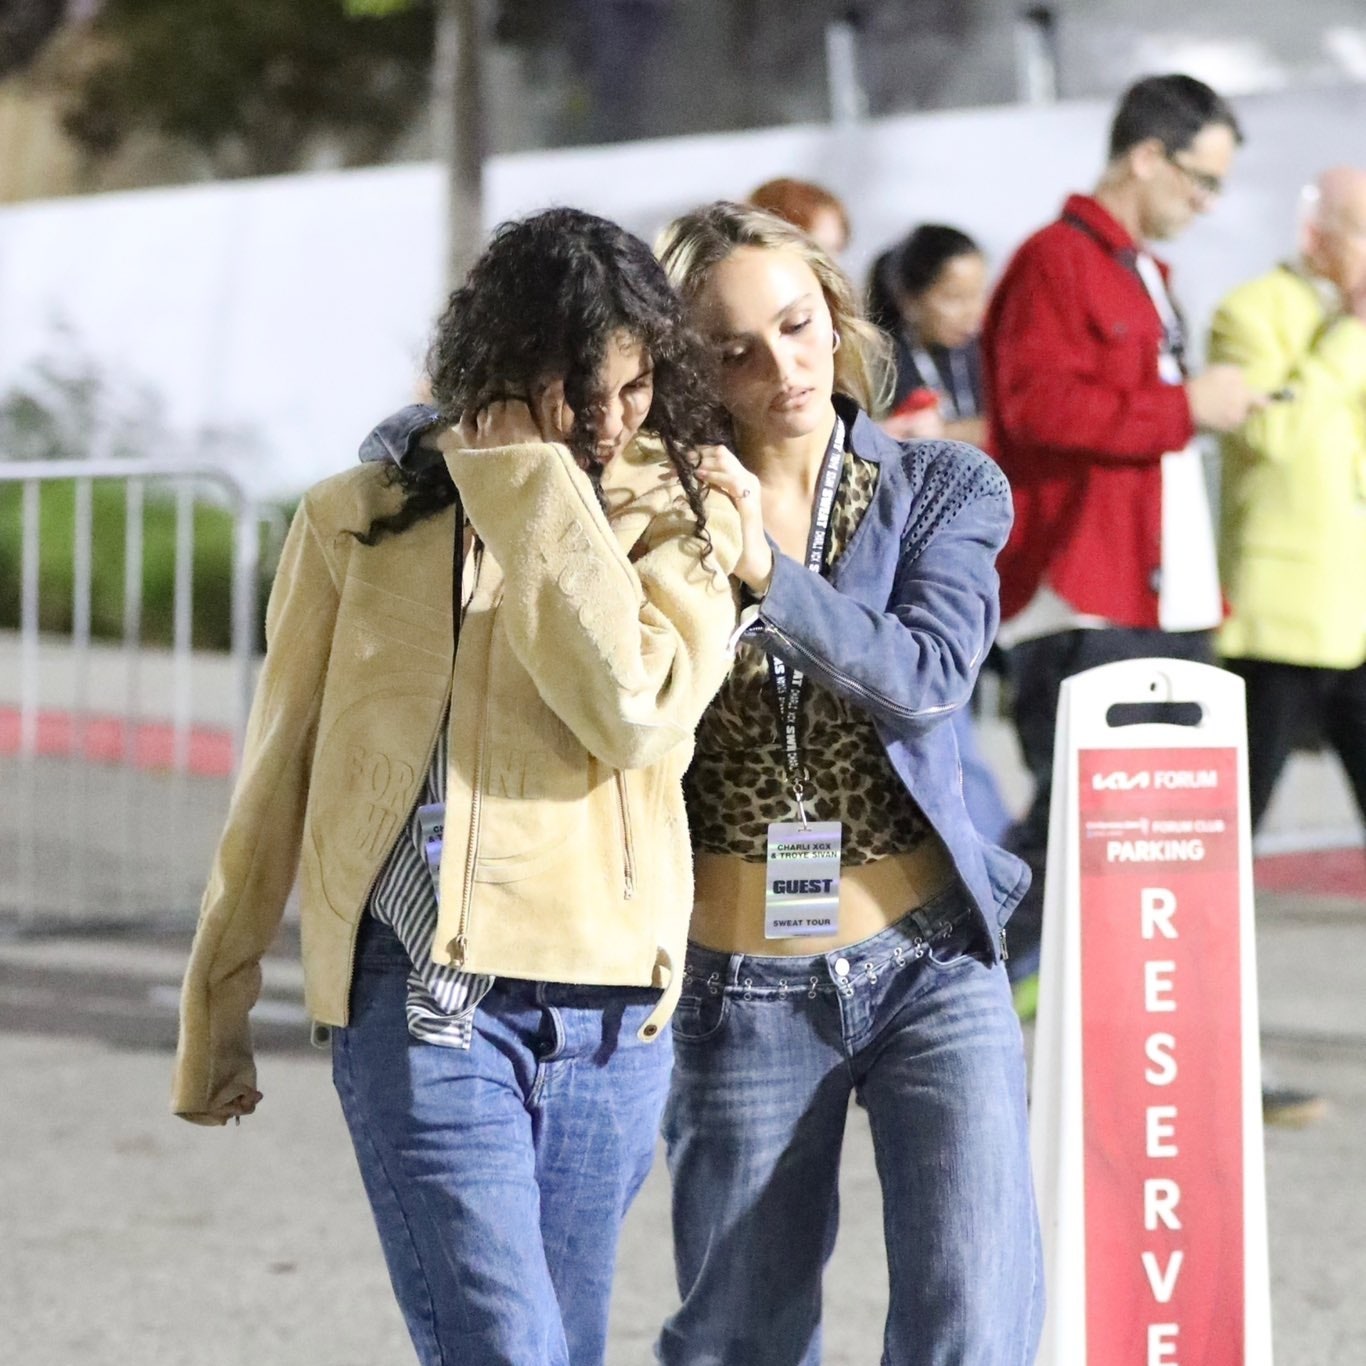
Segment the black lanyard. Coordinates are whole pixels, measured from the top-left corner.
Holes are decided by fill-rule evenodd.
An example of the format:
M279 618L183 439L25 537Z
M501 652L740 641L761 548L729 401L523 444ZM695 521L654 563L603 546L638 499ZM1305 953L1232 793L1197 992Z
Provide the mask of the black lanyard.
M466 519L462 500L457 489L455 499L451 597L452 601L452 672L457 651L463 616L463 599Z
M802 822L807 823L803 802L807 774L801 762L798 720L804 676L800 670L794 669L789 673L787 665L775 655L769 655L769 665L777 700L779 728L785 748L787 772ZM810 529L806 557L806 568L817 575L821 572L829 539L830 519L842 472L845 443L845 426L838 416L820 472L815 510Z
M1137 250L1111 247L1089 223L1074 214L1066 213L1063 220L1096 242L1107 254L1136 278L1153 304L1163 328L1163 352L1171 357L1177 372L1184 377L1188 372L1186 358L1186 329L1180 313L1165 286L1154 261L1151 275L1156 278L1160 296L1155 290L1152 278L1139 269Z

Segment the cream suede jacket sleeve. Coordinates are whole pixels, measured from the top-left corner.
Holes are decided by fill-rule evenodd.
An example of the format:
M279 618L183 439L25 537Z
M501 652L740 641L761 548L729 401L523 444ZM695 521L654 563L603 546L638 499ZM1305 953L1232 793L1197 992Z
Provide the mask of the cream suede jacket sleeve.
M267 612L267 652L253 700L242 759L225 828L212 865L181 996L180 1031L172 1101L172 1111L193 1122L212 1125L227 1122L214 1112L254 1087L256 1078L248 1015L261 990L260 961L276 934L297 870L317 726L339 596L305 497L292 521L273 584Z
M728 577L740 555L740 517L728 498L711 494L706 503L709 550L695 533L693 515L659 458L648 458L649 446L635 446L604 471L604 487L614 506L610 525L590 481L563 444L544 443L466 450L457 432L448 429L439 442L471 523L506 576L499 623L543 699L593 756L616 769L645 768L691 735L730 665L726 644L737 610Z

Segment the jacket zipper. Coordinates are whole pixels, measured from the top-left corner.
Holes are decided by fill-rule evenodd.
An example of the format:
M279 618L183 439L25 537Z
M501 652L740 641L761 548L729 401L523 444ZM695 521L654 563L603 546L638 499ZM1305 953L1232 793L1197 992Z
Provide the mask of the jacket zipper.
M468 841L462 885L460 910L455 938L448 947L451 966L458 970L463 970L468 950L468 933L472 902L472 892L477 854L478 832L481 814L482 790L488 707L487 679L481 709L479 734L473 776Z
M816 663L833 677L837 679L852 693L907 719L913 719L933 716L954 711L956 706L950 704L914 709L896 707L824 661L820 660L780 629L770 623L766 623L765 628L787 644L794 653Z
M468 952L468 933L481 807L482 782L488 710L488 674L491 668L491 659L486 665L486 675L482 698L471 797L471 806L467 848L462 880L461 902L455 939L448 945L450 965L462 971ZM476 592L482 575L483 543L475 531L471 548L474 565L474 581L465 600L460 606L461 617L456 628L456 642L463 627L465 613ZM453 693L450 705L455 706Z
M635 863L633 834L630 813L626 775L619 768L615 773L615 777L623 837L624 899L632 899L635 891Z

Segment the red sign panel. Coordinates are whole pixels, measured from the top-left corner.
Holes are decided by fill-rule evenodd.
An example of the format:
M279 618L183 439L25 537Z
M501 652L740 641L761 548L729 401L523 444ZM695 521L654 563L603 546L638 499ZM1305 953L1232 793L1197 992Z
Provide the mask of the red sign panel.
M1238 802L1236 750L1230 748L1082 750L1079 754L1087 1360L1095 1366L1240 1366L1244 1359L1244 1268Z

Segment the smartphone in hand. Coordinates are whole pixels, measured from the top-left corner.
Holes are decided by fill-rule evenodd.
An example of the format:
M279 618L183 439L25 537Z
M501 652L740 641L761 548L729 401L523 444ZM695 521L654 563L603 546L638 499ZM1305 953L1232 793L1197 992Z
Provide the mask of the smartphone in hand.
M932 389L923 386L911 390L891 412L891 417L904 417L913 415L931 408L937 408L939 404L939 395Z

